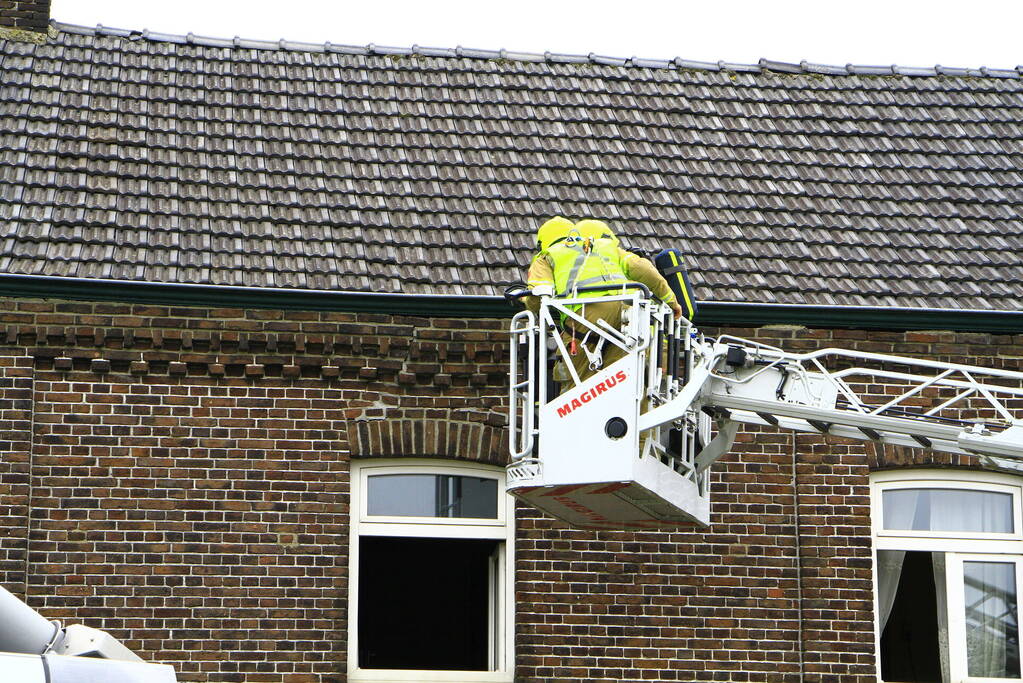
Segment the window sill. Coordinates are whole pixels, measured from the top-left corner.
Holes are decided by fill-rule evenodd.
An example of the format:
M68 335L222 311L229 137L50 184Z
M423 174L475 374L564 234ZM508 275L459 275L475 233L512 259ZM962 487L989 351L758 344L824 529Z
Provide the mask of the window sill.
M352 683L370 682L375 683L407 683L411 681L427 683L511 683L515 680L513 674L507 672L412 670L359 670L349 671L348 680Z

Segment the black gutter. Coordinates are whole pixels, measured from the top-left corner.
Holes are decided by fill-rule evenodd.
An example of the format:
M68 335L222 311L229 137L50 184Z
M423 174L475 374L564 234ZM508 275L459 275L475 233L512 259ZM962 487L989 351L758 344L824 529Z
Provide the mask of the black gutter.
M702 325L741 326L755 326L775 324L799 325L808 327L868 329L895 331L916 330L943 330L1005 334L1023 334L1023 311L995 311L892 307L831 306L716 302L700 302L696 323Z
M477 317L500 317L513 311L502 297L477 296L400 294L234 286L173 283L160 283L28 275L0 274L0 297L18 297L120 302L141 304L221 308L238 308L385 313L424 316Z
M499 296L402 294L143 282L10 274L0 274L0 297L12 297L119 302L157 305L328 311L391 314L434 317L507 318L518 310ZM1023 334L1023 311L997 311L741 303L735 302L700 302L696 324L703 326L751 327L783 324L809 327L896 330L944 330L1006 334Z

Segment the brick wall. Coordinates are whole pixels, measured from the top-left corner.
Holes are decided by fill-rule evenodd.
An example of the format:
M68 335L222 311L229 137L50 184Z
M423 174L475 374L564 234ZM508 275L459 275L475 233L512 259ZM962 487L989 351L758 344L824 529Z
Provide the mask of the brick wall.
M438 455L497 463L503 461L504 323L378 315L5 300L0 311L0 524L0 580L49 617L88 623L109 630L147 658L174 664L182 681L295 681L344 680L349 458ZM712 527L640 533L578 531L520 507L517 548L517 675L523 681L604 680L798 681L849 681L874 680L868 471L917 464L972 465L964 459L764 428L741 433L735 449L716 469ZM768 328L728 332L798 349L835 345L1018 368L1023 339L944 333L896 333Z
M0 27L23 29L41 33L46 32L50 16L50 0L0 0Z
M28 532L28 512L30 504L29 473L30 469L33 413L32 390L32 361L30 357L6 356L0 358L0 526L3 530L3 540L0 544L0 574L7 589L20 595L26 594L26 548Z
M180 680L259 681L337 680L345 665L348 459L351 453L368 456L413 453L497 461L503 397L499 321L469 328L465 322L383 316L6 300L0 318L0 426L4 433L0 484L0 572L4 584L49 617L106 628L146 658L174 664Z

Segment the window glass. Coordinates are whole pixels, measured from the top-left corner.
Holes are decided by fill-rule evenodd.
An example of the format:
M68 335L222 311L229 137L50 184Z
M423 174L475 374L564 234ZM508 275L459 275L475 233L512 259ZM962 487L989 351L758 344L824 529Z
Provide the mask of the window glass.
M396 474L392 475L373 475L368 478L368 514L378 516L393 516L496 519L498 515L498 483L496 479L469 476L422 474Z
M940 553L895 551L879 551L877 567L878 591L878 626L880 633L879 659L883 681L942 681L940 645L941 632L947 632L947 620L943 618L944 596L938 593L938 586L944 583Z
M986 562L968 561L963 563L963 577L965 592L966 643L968 672L970 676L1002 678L1018 678L1020 674L1018 621L1017 616L1017 593L1014 562Z
M489 667L489 623L493 616L488 597L496 590L496 575L490 571L490 564L501 542L493 540L461 539L367 537L361 540L359 581L358 666L365 669L486 671Z
M991 532L998 533L1014 533L1012 497L1009 493L960 489L920 488L904 488L883 490L883 525L886 530Z

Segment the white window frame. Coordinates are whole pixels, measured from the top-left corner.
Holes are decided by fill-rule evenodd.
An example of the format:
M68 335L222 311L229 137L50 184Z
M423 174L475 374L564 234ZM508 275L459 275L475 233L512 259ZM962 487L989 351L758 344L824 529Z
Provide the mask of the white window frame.
M873 572L876 668L878 681L882 683L881 674L880 647L881 633L879 621L877 551L886 550L941 552L945 554L946 582L946 601L948 612L949 653L950 674L952 683L977 683L1019 681L1023 679L993 679L968 676L965 652L965 631L963 561L1012 562L1016 564L1018 582L1023 576L1023 477L998 473L967 470L892 470L873 473L871 477L871 516L874 545ZM972 532L939 532L883 529L883 491L908 488L954 489L999 492L1012 495L1013 517L1013 533ZM1023 583L1017 583L1018 609L1023 610Z
M1017 628L1023 631L1023 625L1019 620L1020 611L1023 606L1023 556L1015 556L1003 554L980 554L948 553L946 557L946 583L948 587L949 634L951 640L953 632L965 645L966 631L965 606L965 588L963 572L963 564L970 561L1004 563L1014 564L1016 584L1017 610ZM954 680L960 680L972 683L1001 683L1023 680L1022 678L971 677L967 675L968 665L965 647L949 648L950 673Z
M968 473L964 479L964 473L936 471L931 471L908 479L907 473L889 472L878 473L871 479L877 495L872 496L872 511L873 532L880 548L885 538L898 538L900 544L907 539L924 539L923 544L929 546L937 539L953 541L960 539L970 541L969 550L977 550L976 541L1023 541L1023 498L1020 494L1022 480L1013 482L1014 476L1010 475ZM1009 494L1012 498L1013 533L992 532L896 530L883 528L883 491L920 488L967 490ZM911 550L918 549L899 545L898 550ZM947 544L941 543L941 550L949 549ZM997 548L997 543L991 546Z
M407 683L411 681L457 683L512 683L514 673L514 565L515 508L513 498L505 492L505 473L503 468L473 463L438 460L404 458L396 459L353 460L351 466L348 643L348 679L353 682L370 681L377 683ZM490 671L451 671L362 669L358 667L358 647L359 539L363 536L390 536L427 538L488 539L502 541L496 562L491 564L491 571L498 571L495 590L490 593L490 614L496 616L490 622L491 663L495 668ZM369 476L388 474L429 474L495 478L497 482L497 519L449 518L369 515L366 491Z

